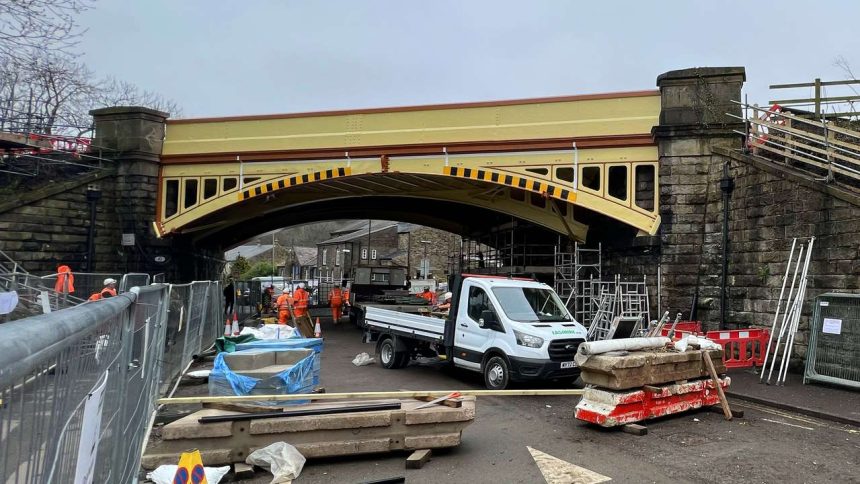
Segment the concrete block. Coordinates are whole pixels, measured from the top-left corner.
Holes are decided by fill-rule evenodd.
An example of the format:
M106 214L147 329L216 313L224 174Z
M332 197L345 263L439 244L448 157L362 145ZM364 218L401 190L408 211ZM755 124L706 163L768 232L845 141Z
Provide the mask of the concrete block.
M166 425L162 431L163 439L149 446L144 461L146 468L162 463L174 463L182 451L191 448L201 449L206 465L224 465L236 462L243 462L249 453L278 441L288 441L308 458L387 452L394 450L439 448L460 445L462 429L471 424L475 415L475 397L462 397L462 408L442 406L419 410L413 408L422 403L411 399L402 401L400 410L349 413L333 415L261 419L210 424L199 424L196 420L205 415L225 415L237 412L208 408ZM361 402L319 402L296 406L289 409L327 408L339 405L354 405ZM409 418L414 413L418 418Z
M201 411L188 415L165 426L162 431L162 438L165 440L175 440L193 438L205 438L228 437L232 435L232 422L223 422L203 424L199 424L198 419L202 417L211 416L229 415L237 413L214 409L203 409Z
M250 434L267 434L291 432L302 432L316 430L347 429L352 429L376 427L385 427L391 425L391 412L368 412L362 413L328 415L254 420L250 422Z
M458 431L457 433L451 433L431 435L411 436L406 436L404 443L406 449L414 449L437 448L453 447L459 445L461 441L461 435Z
M408 457L405 464L407 469L419 469L423 467L425 463L429 461L433 452L429 449L422 449L414 452Z
M632 352L625 356L616 356L596 355L591 357L583 364L581 377L585 383L592 384L602 388L621 390L703 377L708 375L700 351L690 351L683 353L663 353L643 351ZM725 373L721 350L712 350L711 355L718 373Z
M244 463L235 463L233 466L234 480L238 480L249 479L253 478L254 474L254 470L252 466Z
M169 454L148 454L141 457L141 467L148 470L154 469L161 465L178 465L180 454L189 449L185 449ZM231 450L227 448L222 449L200 449L201 455L201 459L205 466L228 465L232 462ZM244 458L240 461L244 462Z
M368 439L345 441L296 444L295 446L300 453L307 458L316 458L386 452L392 450L390 438L377 438L375 439Z

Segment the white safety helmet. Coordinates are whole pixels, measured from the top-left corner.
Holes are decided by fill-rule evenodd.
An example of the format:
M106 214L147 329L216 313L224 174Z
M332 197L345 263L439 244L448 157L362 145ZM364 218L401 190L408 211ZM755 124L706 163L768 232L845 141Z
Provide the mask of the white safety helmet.
M304 289L305 288L305 284L303 283L299 283L298 286L298 288Z
M117 282L115 279L111 278L105 278L103 282L105 286L106 286L110 284L116 284Z
M289 289L285 288L282 291L283 294L287 294L289 293Z
M453 295L452 292L446 292L444 295L444 299L446 300L451 299Z

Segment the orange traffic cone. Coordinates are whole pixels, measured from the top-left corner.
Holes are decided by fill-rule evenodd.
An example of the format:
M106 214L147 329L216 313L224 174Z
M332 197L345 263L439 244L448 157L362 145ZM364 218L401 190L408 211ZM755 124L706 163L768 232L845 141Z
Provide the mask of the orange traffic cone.
M232 322L232 332L234 336L238 336L240 334L239 327L238 319L235 313L234 314L234 318Z
M231 323L231 319L227 316L225 325L224 336L230 336L232 333Z
M319 338L321 337L321 329L319 317L316 318L316 319L314 331L314 337Z

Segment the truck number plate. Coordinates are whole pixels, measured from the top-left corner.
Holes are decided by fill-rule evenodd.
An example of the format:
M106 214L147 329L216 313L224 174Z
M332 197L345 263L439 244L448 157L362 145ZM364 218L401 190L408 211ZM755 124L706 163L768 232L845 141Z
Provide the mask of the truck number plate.
M564 369L577 367L577 365L575 361L569 361L567 362L561 362L561 369Z

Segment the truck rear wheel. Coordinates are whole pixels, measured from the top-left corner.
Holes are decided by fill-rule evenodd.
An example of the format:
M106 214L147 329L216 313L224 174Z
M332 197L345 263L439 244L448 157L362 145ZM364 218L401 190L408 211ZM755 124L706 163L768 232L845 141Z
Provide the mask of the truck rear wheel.
M388 337L379 342L377 352L379 355L380 362L385 369L398 369L406 367L409 361L409 353L402 351L396 351L396 345L392 338Z

